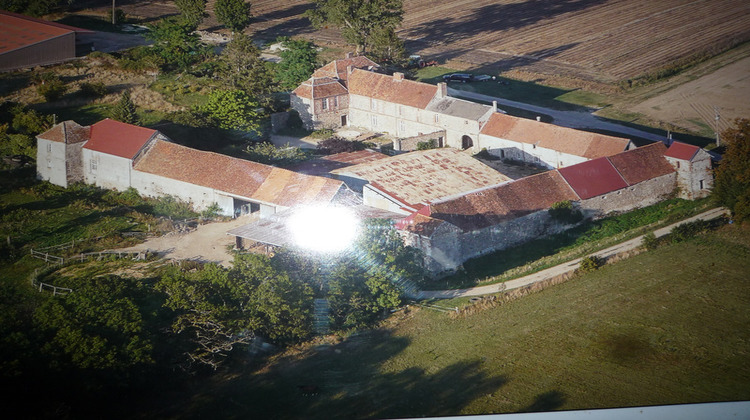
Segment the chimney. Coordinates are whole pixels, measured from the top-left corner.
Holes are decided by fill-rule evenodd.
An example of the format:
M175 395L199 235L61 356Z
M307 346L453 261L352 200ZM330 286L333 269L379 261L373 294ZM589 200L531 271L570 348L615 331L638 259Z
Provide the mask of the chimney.
M443 98L447 97L447 83L443 82L441 82L437 84L438 90L437 88L437 93L436 97L439 98Z
M351 75L352 71L353 73L354 66L350 65L348 66L347 67L346 72L347 76Z
M393 75L393 80L396 81L400 81L404 80L404 73L399 72L395 72Z
M352 58L354 57L354 53L352 52L347 52L345 58L348 59Z
M492 112L494 113L498 111L497 105L497 101L492 101Z

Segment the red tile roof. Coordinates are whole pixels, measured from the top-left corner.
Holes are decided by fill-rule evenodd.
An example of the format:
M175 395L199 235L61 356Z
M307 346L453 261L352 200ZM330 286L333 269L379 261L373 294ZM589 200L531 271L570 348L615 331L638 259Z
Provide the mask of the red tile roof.
M379 67L376 63L364 56L357 56L333 61L318 69L312 75L313 78L324 77L332 77L344 81L348 80L347 69L350 66L356 69L367 69Z
M631 143L628 139L598 134L554 125L527 119L515 117L501 113L493 113L488 121L482 128L481 133L490 136L530 144L534 144L541 147L591 159L606 156L610 156L625 151Z
M438 87L434 85L403 79L399 80L391 76L363 70L354 70L349 78L348 87L350 94L354 94L403 105L424 109L436 95Z
M557 171L551 171L520 179L512 182L466 194L462 196L433 203L429 206L428 216L449 222L465 231L472 230L494 225L506 220L517 218L538 211L547 209L556 202L568 200L575 201L579 198Z
M90 134L90 126L81 126L74 121L69 120L60 123L54 126L45 132L37 136L39 138L52 141L70 144L83 142L89 140Z
M72 32L87 33L93 32L90 31L40 19L33 18L23 15L5 11L0 11L0 54L64 35Z
M615 155L608 158L612 165L617 169L624 179L630 186L638 183L674 172L674 168L664 159L664 155L666 148L663 143L658 142L649 145Z
M508 181L509 178L461 151L449 148L412 152L332 171L331 173L345 175L350 174L369 181L371 185L408 206L415 206L428 203L433 200Z
M305 161L288 169L309 175L324 175L329 173L334 170L343 168L363 163L371 162L382 159L389 158L389 156L369 149L359 151L339 153Z
M135 165L136 170L210 188L227 193L267 203L288 207L298 204L321 202L329 203L343 185L341 181L295 173L287 170L211 152L206 152L159 140L147 152Z
M559 172L578 195L583 200L601 195L627 187L628 185L624 179L607 158L600 158L563 168L558 169Z
M666 152L665 156L677 159L689 161L693 159L700 149L699 147L675 141L670 146Z
M158 131L146 128L120 122L115 120L107 119L95 123L91 127L90 139L83 148L126 158L131 160Z
M334 79L329 77L324 78L311 78L304 82L292 92L297 96L309 99L316 98L322 98L334 96L345 95L349 93L339 82Z

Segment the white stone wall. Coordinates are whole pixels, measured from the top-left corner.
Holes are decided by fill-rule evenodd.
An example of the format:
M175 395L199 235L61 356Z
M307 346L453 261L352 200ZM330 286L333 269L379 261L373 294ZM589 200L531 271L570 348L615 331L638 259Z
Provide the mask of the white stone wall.
M555 150L539 147L535 147L534 145L491 136L484 134L479 134L479 150L486 148L489 153L502 158L544 166L551 169L559 168L573 165L587 161L588 159L583 157L564 153Z
M64 187L68 186L66 171L66 152L64 143L37 138L37 178L44 181L49 181L50 183Z
M713 173L710 155L704 151L700 150L698 155L693 161L689 161L667 157L667 159L677 171L677 185L679 188L679 197L686 199L696 199L705 197L709 195L714 183Z
M314 129L314 123L312 114L311 103L310 99L302 98L294 94L290 95L290 104L291 108L296 110L299 114L305 128L310 130Z
M381 132L400 137L410 137L433 132L438 130L432 125L424 123L423 120L430 120L421 114L426 112L413 107L377 100L362 96L349 94L349 125L366 129L376 132Z
M120 157L87 149L82 149L84 180L87 184L92 184L103 188L120 190L121 191L125 190L131 186L131 180L132 164L130 159Z
M205 210L214 203L217 203L221 209L222 214L228 216L233 216L234 212L234 201L232 197L227 194L223 194L213 189L144 172L134 170L132 174L132 187L136 189L141 195L151 197L159 197L170 195L182 201L192 204L194 210L199 211Z

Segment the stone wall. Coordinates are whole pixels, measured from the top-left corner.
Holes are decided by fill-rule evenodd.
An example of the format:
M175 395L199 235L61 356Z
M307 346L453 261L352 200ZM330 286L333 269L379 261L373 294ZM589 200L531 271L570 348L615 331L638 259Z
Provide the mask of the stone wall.
M655 204L668 198L675 193L676 183L676 173L672 173L640 183L629 187L585 200L580 203L580 207L584 214L588 218L597 218L613 212L622 212Z
M66 177L65 144L60 142L56 142L44 139L38 138L37 145L37 178L44 181L48 181L53 184L64 187L68 186Z
M431 140L435 140L435 147L444 147L446 134L445 130L442 130L431 133L405 138L393 139L393 149L396 151L400 151L404 152L417 150L419 143Z
M679 197L686 199L696 199L705 197L709 195L714 183L711 159L709 154L701 150L695 158L691 161L684 160L667 157L667 159L675 168L677 172L677 185L679 189Z
M87 184L92 184L102 188L113 189L123 191L131 186L130 175L131 177L132 164L130 159L99 152L84 148L82 153L83 157L83 163L84 179Z
M564 167L573 165L587 161L588 159L583 157L564 153L554 150L535 146L535 145L479 134L479 148L486 148L489 153L501 158L544 166L551 169Z

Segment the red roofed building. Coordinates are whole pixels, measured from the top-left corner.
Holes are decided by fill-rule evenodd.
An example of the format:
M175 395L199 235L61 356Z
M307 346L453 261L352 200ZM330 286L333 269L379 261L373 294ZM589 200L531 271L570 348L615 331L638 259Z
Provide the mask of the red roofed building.
M38 178L67 188L71 183L82 182L84 178L82 160L82 147L90 138L90 127L84 127L72 121L66 121L56 125L47 131L37 136L37 170Z
M114 120L106 119L93 124L90 128L90 138L83 147L82 154L82 162L85 182L105 188L124 190L131 186L133 163L148 144L160 137L166 139L162 134L155 130L124 123Z
M91 33L92 31L82 29L34 18L19 14L0 10L0 71L6 71L66 61L76 58L76 33Z
M509 182L433 201L399 222L398 226L407 244L420 248L425 256L425 266L433 273L456 270L466 260L517 245L536 238L560 232L574 226L553 218L548 211L555 202L569 201L587 218L597 218L613 212L621 212L654 204L672 195L677 187L677 170L667 162L665 145L659 143L650 145Z
M669 162L677 169L677 180L680 193L680 197L688 199L695 199L708 196L713 186L713 180L712 163L710 155L704 150L696 146L686 144L674 141L670 146L664 155Z

